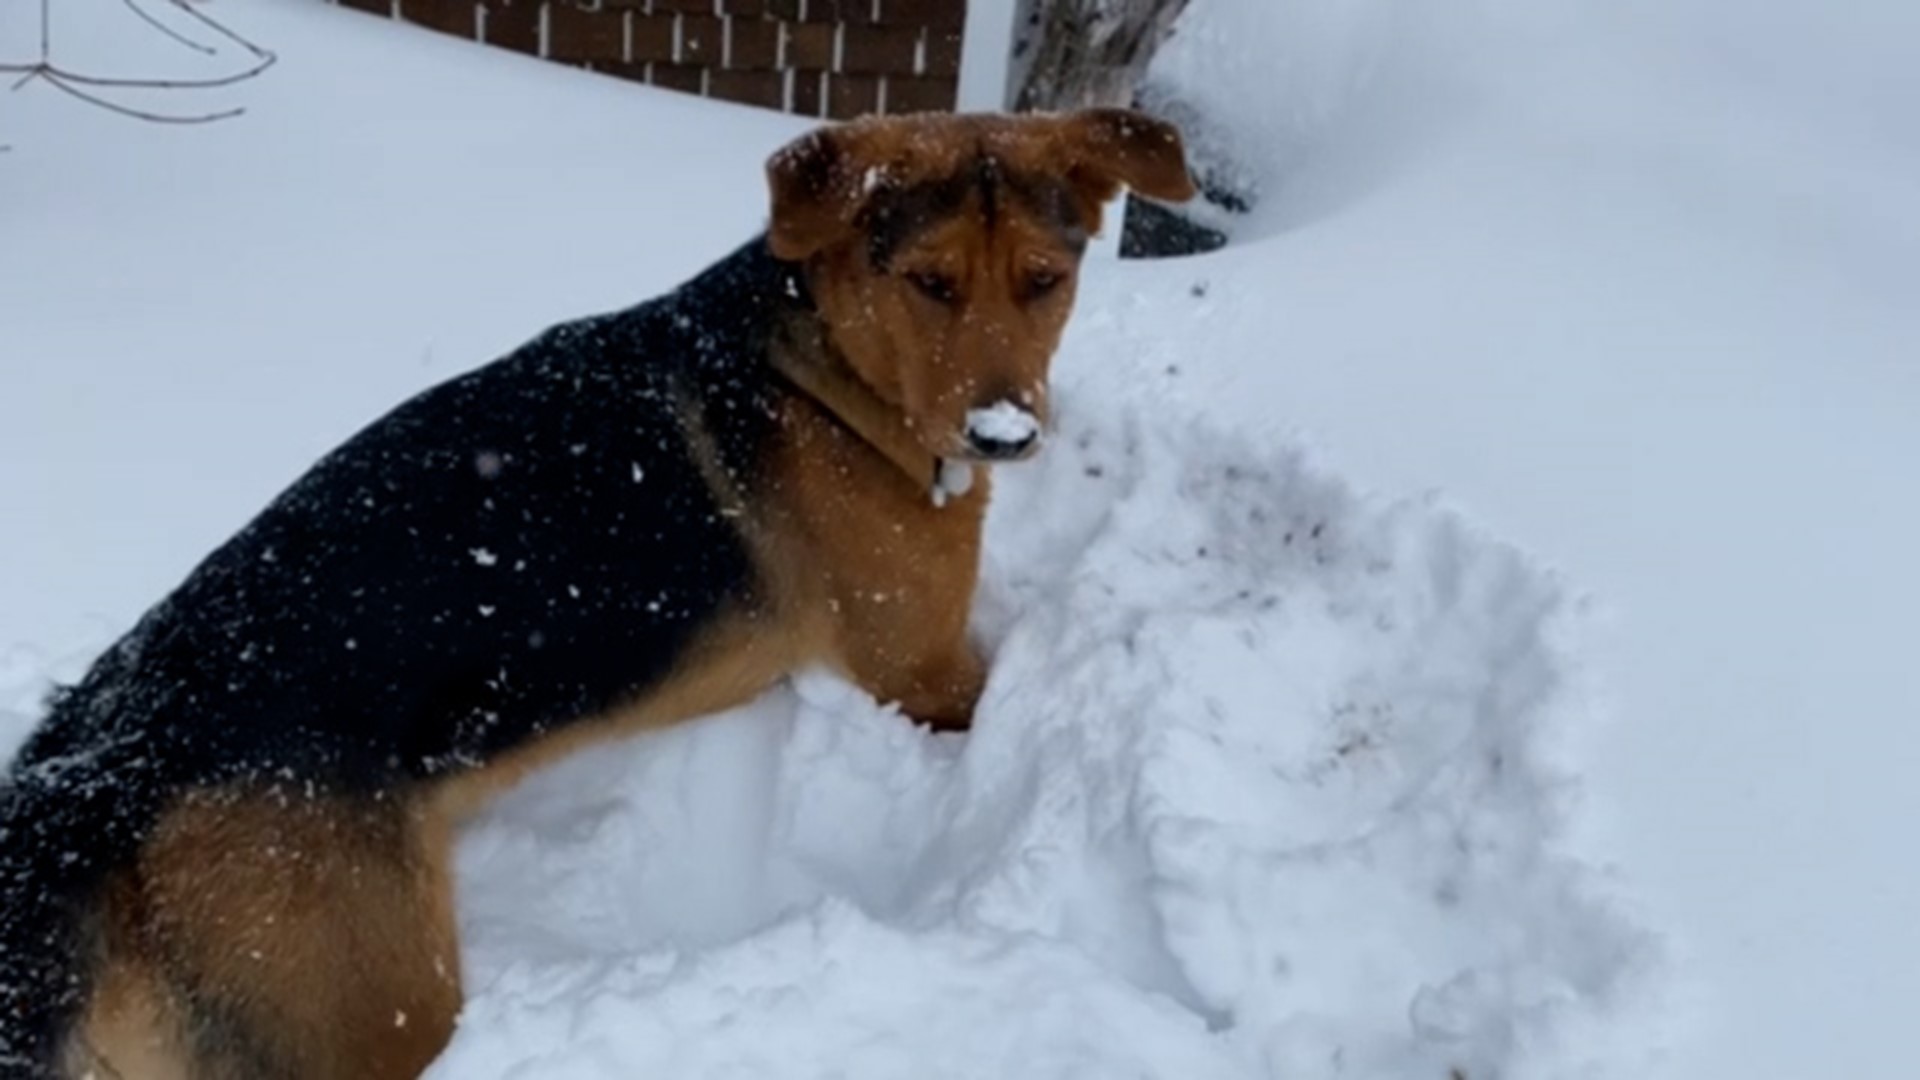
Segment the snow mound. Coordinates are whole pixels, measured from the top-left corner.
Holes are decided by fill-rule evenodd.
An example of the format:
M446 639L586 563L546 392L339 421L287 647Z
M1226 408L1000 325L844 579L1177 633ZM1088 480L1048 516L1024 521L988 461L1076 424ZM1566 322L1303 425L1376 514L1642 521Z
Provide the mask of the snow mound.
M498 802L464 839L460 861L470 1007L434 1077L1134 1077L1469 1076L1563 1075L1580 1050L1566 1032L1607 1014L1645 947L1555 843L1571 791L1546 748L1585 712L1559 641L1567 606L1556 582L1522 558L1427 504L1375 505L1311 468L1300 453L1233 440L1161 405L1145 411L1070 382L1059 389L1059 436L1033 465L999 471L978 623L996 661L972 735L929 737L834 677L809 673L747 708L562 764Z

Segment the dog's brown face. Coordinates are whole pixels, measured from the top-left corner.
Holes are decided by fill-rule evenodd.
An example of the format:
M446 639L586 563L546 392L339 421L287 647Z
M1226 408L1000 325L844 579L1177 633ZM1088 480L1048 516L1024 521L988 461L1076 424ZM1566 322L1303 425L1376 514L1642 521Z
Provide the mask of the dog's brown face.
M1046 420L1048 367L1070 313L1086 239L1100 227L1101 206L1125 185L1155 199L1184 200L1194 194L1178 133L1166 124L1120 109L1050 115L928 115L874 118L812 132L776 154L768 166L773 206L768 240L775 257L805 263L808 283L834 344L874 393L900 409L927 450L938 457L986 461L1024 457L1036 448Z

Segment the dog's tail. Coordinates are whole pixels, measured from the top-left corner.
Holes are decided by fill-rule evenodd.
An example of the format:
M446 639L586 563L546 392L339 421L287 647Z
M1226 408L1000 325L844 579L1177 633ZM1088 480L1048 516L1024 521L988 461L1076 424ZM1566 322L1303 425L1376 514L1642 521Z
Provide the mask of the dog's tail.
M98 961L97 915L108 876L131 855L146 824L137 788L119 755L109 751L34 760L30 752L0 784L0 1080L50 1080L58 1076L60 1059L89 994Z

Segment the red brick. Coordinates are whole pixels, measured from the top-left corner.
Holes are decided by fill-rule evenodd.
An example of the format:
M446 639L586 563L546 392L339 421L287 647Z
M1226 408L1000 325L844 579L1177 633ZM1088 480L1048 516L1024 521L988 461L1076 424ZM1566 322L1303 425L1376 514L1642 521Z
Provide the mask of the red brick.
M677 13L713 16L716 11L715 0L653 0L652 12L657 13Z
M880 80L879 76L854 74L835 74L829 78L827 109L828 116L837 120L851 119L877 110Z
M766 9L769 16L777 19L789 21L796 21L800 19L804 0L766 0Z
M699 66L657 63L650 66L649 81L654 85L694 93L700 93L703 85L704 69Z
M648 65L644 63L606 62L596 62L591 66L596 72L635 82L646 82Z
M788 26L786 53L783 62L786 67L818 70L832 69L835 50L834 42L837 29L833 24L792 24Z
M840 21L841 15L836 6L836 0L798 0L797 10L790 14L786 14L777 8L775 12L785 18L812 23L821 22L830 23Z
M721 19L711 16L683 15L680 21L680 46L678 61L683 64L718 65L723 51L724 24Z
M636 63L655 61L671 62L674 58L675 20L672 15L643 15L636 13L633 18L631 60Z
M919 44L919 31L910 28L849 25L842 27L841 63L836 70L856 74L914 73Z
M541 4L532 0L486 0L483 41L537 56L539 49Z
M757 19L767 14L769 5L768 0L721 0L721 13L729 17Z
M888 25L941 28L959 30L964 26L966 13L966 0L881 0L881 22Z
M925 48L925 65L921 74L938 77L958 77L961 67L963 48L963 36L960 30L928 29Z
M862 25L874 23L876 0L809 0L809 4L831 4L834 19L849 24Z
M707 93L709 97L770 108L782 108L784 104L785 74L772 70L746 71L711 71L708 76Z
M401 0L401 16L404 20L449 34L469 39L477 39L477 16L475 0Z
M771 71L779 67L779 53L780 23L764 19L730 18L728 22L729 43L725 66L735 69Z
M386 17L390 17L393 13L394 6L392 0L340 0L341 5L350 9Z
M902 76L887 76L886 111L890 114L937 111L951 111L955 106L957 95L957 80L953 78Z
M828 77L823 70L792 70L788 73L793 81L793 103L790 110L796 114L814 117L825 116L823 85Z
M548 57L561 60L622 61L626 54L626 13L618 11L592 11L561 2L555 2L548 5Z

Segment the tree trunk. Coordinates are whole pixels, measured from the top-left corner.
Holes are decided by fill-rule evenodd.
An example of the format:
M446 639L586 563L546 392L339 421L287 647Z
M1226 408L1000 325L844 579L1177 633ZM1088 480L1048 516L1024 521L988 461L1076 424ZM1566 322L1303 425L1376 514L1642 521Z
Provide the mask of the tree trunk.
M1131 106L1134 92L1158 47L1167 37L1189 0L1025 0L1015 59L1014 107L1018 110L1060 110L1099 106Z

